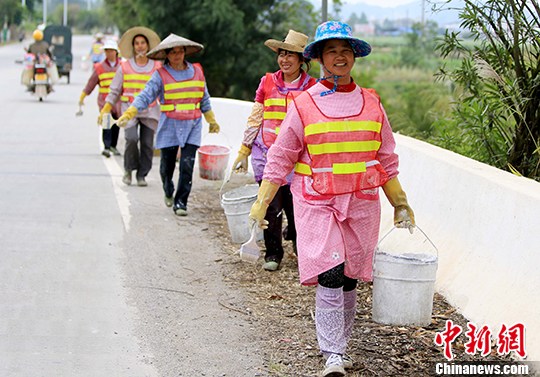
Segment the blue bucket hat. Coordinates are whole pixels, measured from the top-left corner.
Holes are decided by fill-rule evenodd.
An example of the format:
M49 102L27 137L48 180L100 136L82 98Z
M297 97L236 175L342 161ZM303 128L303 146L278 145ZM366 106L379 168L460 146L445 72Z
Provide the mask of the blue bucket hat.
M348 41L353 49L355 57L363 57L369 55L371 51L371 46L366 42L352 36L352 29L348 24L337 21L328 21L319 25L317 28L314 41L307 45L303 54L306 58L314 59L319 58L317 45L323 41L333 39L343 39Z

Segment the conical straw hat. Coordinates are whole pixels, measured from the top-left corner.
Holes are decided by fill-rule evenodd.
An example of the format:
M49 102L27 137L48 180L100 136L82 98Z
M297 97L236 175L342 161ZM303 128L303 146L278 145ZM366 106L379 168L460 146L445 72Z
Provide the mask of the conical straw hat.
M191 55L203 50L204 46L198 43L182 37L172 33L166 38L157 46L148 53L147 52L147 57L158 60L164 60L166 57L166 52L165 50L176 47L185 47L186 51L185 56Z
M152 30L148 28L139 26L128 29L124 34L123 34L118 44L122 57L128 59L133 57L133 41L134 37L138 35L142 35L146 37L148 41L149 45L149 50L155 48L160 42L160 37Z

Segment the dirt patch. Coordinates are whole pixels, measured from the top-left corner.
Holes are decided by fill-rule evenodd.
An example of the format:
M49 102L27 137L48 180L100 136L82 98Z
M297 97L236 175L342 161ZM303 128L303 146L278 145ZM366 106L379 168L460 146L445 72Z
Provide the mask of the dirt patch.
M193 194L196 200L208 206L208 222L217 241L222 244L223 257L222 272L226 282L236 289L243 290L247 301L227 309L242 313L249 317L260 333L263 343L261 347L268 376L316 376L323 364L317 345L314 322L314 306L315 288L301 286L298 279L297 262L290 243L285 241L286 253L280 270L272 273L263 270L260 263L255 265L240 261L238 252L240 245L231 243L227 222L214 187L207 186ZM348 351L355 361L355 367L346 375L350 377L433 376L435 363L445 361L442 348L434 344L435 334L444 330L446 321L451 320L466 332L468 321L446 302L441 295L435 294L432 322L428 327L403 327L382 325L371 321L372 283L360 283L358 289L358 307L355 325ZM463 332L452 345L455 361L511 361L510 354L504 357L497 354L495 344L488 356L466 354L464 343L468 339ZM223 191L254 181L247 179L235 178L235 185ZM262 251L265 243L259 242Z

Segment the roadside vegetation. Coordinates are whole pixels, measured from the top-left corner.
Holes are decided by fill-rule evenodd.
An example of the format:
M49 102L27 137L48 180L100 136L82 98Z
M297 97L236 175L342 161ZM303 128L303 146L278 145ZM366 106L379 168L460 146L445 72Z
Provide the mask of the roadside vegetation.
M460 12L461 32L440 33L439 26L429 21L424 24L413 24L408 31L397 36L361 36L373 45L372 55L358 61L353 73L356 82L363 86L375 88L381 97L394 131L420 139L507 171L540 181L540 5L538 0L492 0L484 2L481 8L475 1L465 0ZM276 70L274 58L261 41L284 36L290 28L312 35L320 17L312 3L306 0L209 0L201 2L186 1L164 2L156 0L104 0L103 7L86 11L83 2L70 2L69 23L78 32L112 31L118 29L119 33L134 25L146 25L165 38L171 31L205 44L205 53L192 59L203 64L212 96L251 100L263 72ZM40 1L26 0L27 8L22 10L21 1L0 0L10 10L3 16L32 28L41 20ZM49 23L61 23L63 7L58 5L50 12ZM341 1L329 1L335 14L328 14L329 18L338 19ZM367 17L355 15L346 21L362 24L368 22ZM389 19L374 28L378 33L392 25ZM318 64L312 63L311 74L317 77L320 71Z

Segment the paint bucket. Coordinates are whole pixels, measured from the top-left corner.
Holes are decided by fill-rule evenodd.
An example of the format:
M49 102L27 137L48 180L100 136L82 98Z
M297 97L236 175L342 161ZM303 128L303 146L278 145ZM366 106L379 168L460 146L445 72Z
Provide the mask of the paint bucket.
M375 322L392 325L405 325L426 326L430 324L433 306L434 289L438 260L437 249L421 229L417 226L412 236L406 229L393 228L380 240L374 255L372 317ZM389 236L392 232L395 237L393 241Z
M229 147L217 145L202 145L198 150L199 173L201 178L209 180L223 180L228 163L228 162L231 149Z
M256 200L259 187L257 184L250 184L234 189L223 194L221 198L221 205L224 210L227 220L229 230L231 235L231 239L233 243L245 243L250 239L251 233L249 226L249 213L253 204Z

